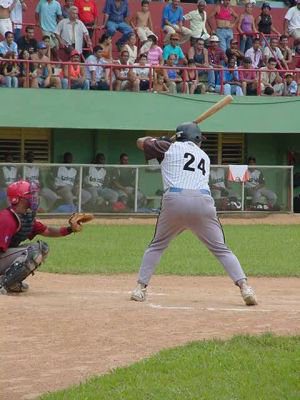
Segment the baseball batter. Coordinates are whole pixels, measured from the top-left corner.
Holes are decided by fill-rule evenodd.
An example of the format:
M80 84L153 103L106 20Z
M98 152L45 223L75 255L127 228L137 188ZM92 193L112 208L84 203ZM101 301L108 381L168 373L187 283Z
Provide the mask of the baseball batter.
M222 228L216 214L216 210L209 186L210 160L208 156L200 147L202 139L202 135L198 125L192 122L187 122L178 126L176 130L176 139L174 143L149 137L138 138L137 147L144 152L147 160L156 158L161 164L161 169L164 188L161 211L158 218L154 237L144 254L138 277L138 284L131 294L131 299L137 301L145 301L147 287L163 252L168 246L171 240L186 229L191 230L206 246L221 263L235 284L239 287L243 299L246 305L256 305L257 301L254 291L248 284L245 274L237 258L225 244Z
M71 234L74 230L71 226L58 228L48 227L41 222L36 220L35 216L38 205L38 186L33 182L21 180L13 183L7 187L7 198L10 204L8 208L0 211L0 294L6 294L9 292L24 292L28 290L28 285L23 281L39 267L43 262L48 254L49 250L47 243L39 241L23 245L20 244L27 239L32 240L36 235L40 235L50 237L59 237Z

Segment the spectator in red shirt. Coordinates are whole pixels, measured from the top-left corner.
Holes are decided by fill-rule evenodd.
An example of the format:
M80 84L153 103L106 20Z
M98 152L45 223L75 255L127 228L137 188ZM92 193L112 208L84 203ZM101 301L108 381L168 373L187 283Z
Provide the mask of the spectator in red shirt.
M9 203L9 207L0 211L0 294L6 294L10 292L23 292L28 290L29 286L23 281L31 274L42 264L49 252L49 247L45 242L41 241L27 243L19 245L27 239L31 240L37 235L41 235L47 237L59 237L68 235L73 232L71 226L58 228L49 227L36 219L36 213L39 202L39 190L37 185L33 182L20 180L8 186L7 191L7 196Z
M257 73L252 68L252 61L250 57L245 57L243 62L243 66L239 67L239 76L241 83L242 81L242 86L243 94L246 95L256 95L257 93L257 84L258 82L257 77Z
M215 70L217 68L222 68L227 64L228 60L228 59L225 53L221 48L219 45L220 41L218 37L219 36L213 35L210 38L209 42L208 55L208 61L210 66L214 69L211 73L208 91L213 92L215 91L215 83L219 78L219 72Z
M90 38L92 38L94 30L95 28L96 30L98 15L98 11L97 6L95 0L74 0L74 4L78 9L78 14L79 18L86 26L89 32Z

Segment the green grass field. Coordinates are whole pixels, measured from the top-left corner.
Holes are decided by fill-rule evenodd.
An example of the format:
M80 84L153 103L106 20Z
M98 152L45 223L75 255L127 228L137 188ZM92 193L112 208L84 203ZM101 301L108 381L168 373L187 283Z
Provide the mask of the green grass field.
M185 346L164 351L150 358L126 368L121 368L99 378L94 378L85 383L60 392L42 396L41 400L190 400L300 400L300 381L299 377L300 361L300 336L294 337L277 337L270 335L257 336L259 337L238 336L228 341L222 341L218 340L195 342Z
M154 230L154 226L142 225L119 226L113 225L109 226L93 225L84 227L83 233L56 239L46 239L51 249L48 259L41 270L50 272L69 273L101 273L105 274L126 273L137 273L143 253L152 238ZM246 226L225 226L224 230L227 244L235 252L247 274L257 276L300 276L300 230L298 226L272 226L268 225ZM221 275L225 273L219 263L197 239L187 231L175 239L166 251L156 272L158 274L195 275Z
M204 341L192 343L186 346L161 352L153 357L125 368L116 369L112 373L91 379L87 382L64 391L42 396L41 400L246 400L300 400L300 337L276 337L269 334L258 337L239 336L227 341ZM84 227L83 233L64 238L47 240L51 248L51 252L47 261L42 270L51 272L68 273L97 273L108 274L137 272L144 250L152 238L154 227L145 225L111 226L92 225ZM236 253L248 275L263 276L300 276L300 247L300 231L298 226L280 226L259 225L255 226L224 226L227 245ZM218 262L192 234L184 233L173 241L163 256L156 273L161 274L194 275L220 275L224 273Z

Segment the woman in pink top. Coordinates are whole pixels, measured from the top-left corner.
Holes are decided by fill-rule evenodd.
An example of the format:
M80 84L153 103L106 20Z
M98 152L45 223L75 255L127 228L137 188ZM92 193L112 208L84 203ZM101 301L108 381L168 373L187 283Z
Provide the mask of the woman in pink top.
M248 2L245 6L245 12L241 14L240 15L238 20L237 29L240 34L240 49L242 53L245 53L248 49L252 47L253 35L254 34L258 33L256 29L255 24L254 18L252 14L253 10L253 4Z
M230 42L233 37L233 29L238 18L238 16L235 12L230 6L230 0L222 0L221 3L216 5L213 12L209 18L209 24L211 19L215 19L215 23L217 28L216 30L216 34L220 40L220 45L221 49L225 52L230 46Z
M157 38L155 35L152 35L148 36L148 41L151 41L151 45L149 50L147 54L148 63L152 65L162 65L163 63L163 58L162 56L163 52L161 48L157 45Z

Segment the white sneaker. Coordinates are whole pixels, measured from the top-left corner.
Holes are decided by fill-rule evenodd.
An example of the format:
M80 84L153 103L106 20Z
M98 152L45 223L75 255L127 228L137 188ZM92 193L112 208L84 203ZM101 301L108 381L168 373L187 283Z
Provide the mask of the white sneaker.
M242 297L246 305L250 306L252 305L256 305L258 304L255 293L251 286L246 285L248 284L243 284L241 288L240 289Z
M4 287L4 285L3 287L0 283L0 295L6 295L7 293L7 291Z
M142 302L145 301L146 297L146 290L147 290L144 284L138 284L136 288L132 291L130 299L136 301Z

